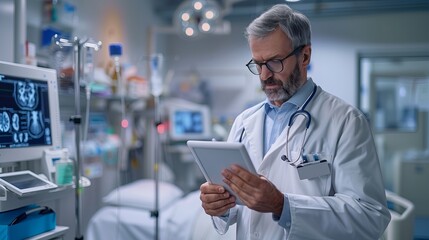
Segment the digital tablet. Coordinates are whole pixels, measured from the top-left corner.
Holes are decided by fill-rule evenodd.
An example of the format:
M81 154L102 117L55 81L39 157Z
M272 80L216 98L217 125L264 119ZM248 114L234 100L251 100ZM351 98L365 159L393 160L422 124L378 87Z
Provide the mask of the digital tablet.
M57 188L57 185L42 178L34 173L30 171L16 171L18 172L0 173L0 184L4 186L8 189L20 196L24 196L52 189Z
M233 164L237 164L251 172L257 174L252 162L246 149L242 143L233 142L203 141L188 140L187 144L197 164L208 182L224 186L229 192L235 196L235 194L223 181L223 177L220 173L225 169L229 168ZM236 204L242 204L239 198L236 195Z

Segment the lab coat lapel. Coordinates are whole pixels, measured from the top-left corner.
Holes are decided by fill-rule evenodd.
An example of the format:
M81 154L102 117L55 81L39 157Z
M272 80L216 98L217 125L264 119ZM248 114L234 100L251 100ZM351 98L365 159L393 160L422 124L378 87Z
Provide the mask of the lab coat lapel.
M256 157L253 160L254 164L262 162L263 154L263 143L264 135L263 137L264 132L263 131L264 125L265 109L262 107L255 112L255 113L251 115L243 121L243 125L245 129L247 141L250 146L246 150L250 151L248 155ZM257 166L256 167L257 170Z

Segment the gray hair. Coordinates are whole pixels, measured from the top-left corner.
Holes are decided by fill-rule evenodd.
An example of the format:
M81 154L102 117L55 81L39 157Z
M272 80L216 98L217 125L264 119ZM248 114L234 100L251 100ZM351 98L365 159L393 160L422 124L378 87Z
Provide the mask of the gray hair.
M311 31L310 22L308 18L304 15L292 9L286 4L277 4L270 9L259 16L259 17L252 21L246 29L245 35L248 39L253 38L261 38L265 37L275 30L279 27L288 37L292 41L293 49L302 45L311 45Z

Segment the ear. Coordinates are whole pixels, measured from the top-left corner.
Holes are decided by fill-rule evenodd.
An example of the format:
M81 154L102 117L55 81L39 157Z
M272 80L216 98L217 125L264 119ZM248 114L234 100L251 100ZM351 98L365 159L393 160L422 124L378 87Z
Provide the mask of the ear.
M302 50L303 54L302 63L305 68L310 64L311 54L311 45L306 45Z

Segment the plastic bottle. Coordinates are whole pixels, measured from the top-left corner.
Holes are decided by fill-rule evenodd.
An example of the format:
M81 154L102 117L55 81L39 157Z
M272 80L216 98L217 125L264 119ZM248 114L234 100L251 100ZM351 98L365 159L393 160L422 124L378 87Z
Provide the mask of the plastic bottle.
M116 94L119 96L124 96L125 94L126 87L123 78L122 80L121 71L120 58L122 55L122 44L118 43L113 43L109 45L109 54L113 61L115 69L115 78L112 80L116 80Z
M61 159L59 160L55 163L56 171L56 184L59 186L69 185L73 183L73 179L74 167L73 161L69 159L69 154L67 149L63 149L63 153Z
M158 97L162 94L163 90L163 84L161 74L162 64L163 58L162 60L162 55L158 54L156 54L152 56L151 61L151 76L150 80L151 86L152 95L156 97Z

